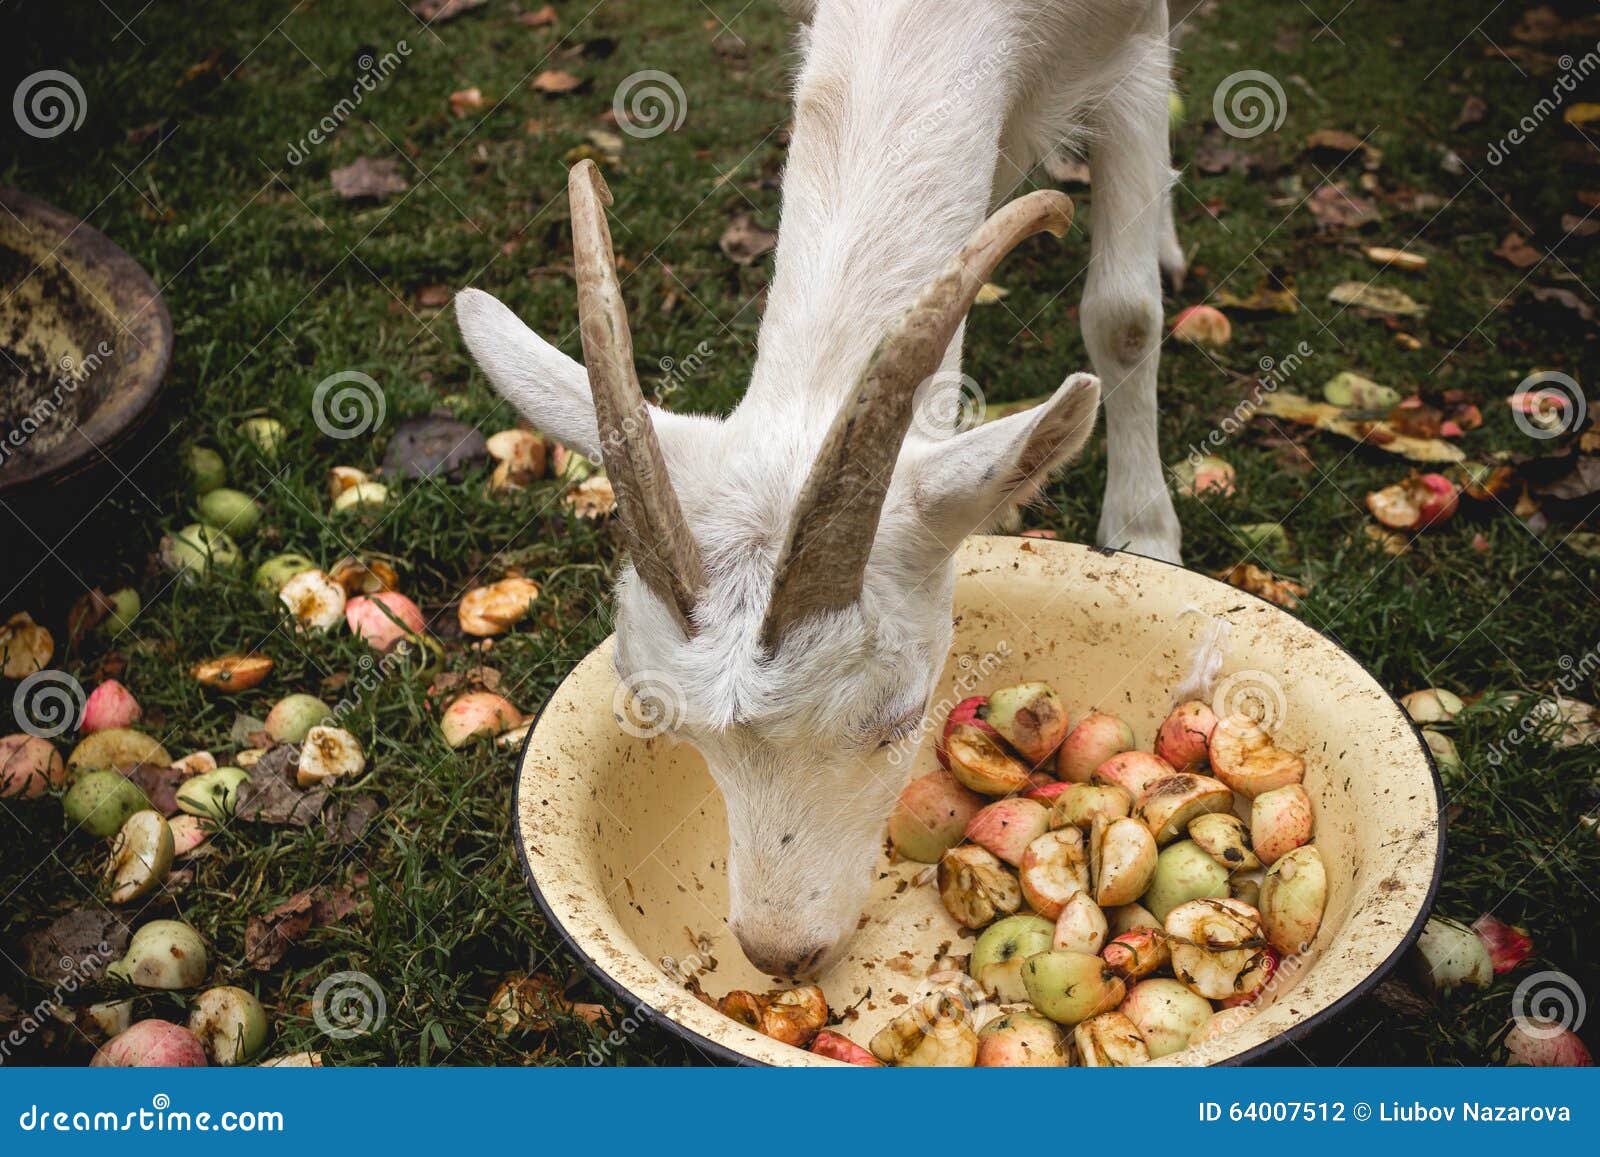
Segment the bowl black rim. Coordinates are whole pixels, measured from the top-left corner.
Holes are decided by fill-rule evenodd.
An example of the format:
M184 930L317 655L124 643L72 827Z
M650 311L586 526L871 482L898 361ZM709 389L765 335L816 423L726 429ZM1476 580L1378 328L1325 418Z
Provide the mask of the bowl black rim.
M773 1067L711 1039L671 1018L623 985L586 952L564 925L546 898L523 843L520 827L522 774L532 736L547 707L576 672L576 663L534 715L518 753L512 799L512 826L518 859L536 904L547 926L555 930L563 947L604 990L643 1019L711 1057L718 1064L739 1067ZM1362 980L1337 1000L1268 1040L1218 1063L1217 1067L1236 1067L1257 1064L1272 1053L1327 1024L1381 984L1414 945L1431 914L1443 874L1447 845L1447 828L1443 821L1444 789L1436 761L1419 728L1396 696L1373 677L1374 682L1405 719L1430 771L1437 820L1434 870L1417 916L1392 952ZM1122 555L1186 571L1185 567L1125 551L1098 547L1085 547L1109 559ZM1303 619L1295 619L1339 650L1370 675L1365 665L1343 645ZM1290 612L1241 589L1235 593L1285 614Z
M132 332L146 354L139 355L148 363L133 373L133 389L129 391L114 427L100 431L94 415L84 426L96 431L74 440L74 449L59 459L40 461L9 476L0 470L0 491L11 500L71 478L96 465L95 451L105 454L136 432L155 406L169 368L173 345L173 328L164 297L145 268L105 234L64 209L18 189L0 186L0 204L20 219L34 222L52 231L57 241L56 250L78 263L98 266L107 272L111 310L123 328Z

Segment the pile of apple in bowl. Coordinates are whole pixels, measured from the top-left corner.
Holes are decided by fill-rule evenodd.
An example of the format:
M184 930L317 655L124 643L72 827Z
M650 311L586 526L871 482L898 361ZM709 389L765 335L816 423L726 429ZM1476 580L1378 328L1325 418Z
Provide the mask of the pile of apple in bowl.
M1322 923L1329 880L1316 846L1312 799L1302 786L1306 762L1246 715L1219 717L1203 701L1182 702L1164 719L1151 752L1135 750L1130 725L1110 713L1092 712L1074 726L1053 687L1030 681L961 701L948 715L937 751L941 768L908 784L888 825L892 846L905 859L938 864L929 880L954 923L976 937L964 967L966 981L926 994L872 1036L865 1050L842 1034L820 1030L828 1013L819 988L769 996L732 992L718 1006L746 1024L833 1058L872 1066L1125 1066L1142 1064L1229 1033L1254 1016L1281 970L1303 957ZM974 1005L994 1013L980 1021Z

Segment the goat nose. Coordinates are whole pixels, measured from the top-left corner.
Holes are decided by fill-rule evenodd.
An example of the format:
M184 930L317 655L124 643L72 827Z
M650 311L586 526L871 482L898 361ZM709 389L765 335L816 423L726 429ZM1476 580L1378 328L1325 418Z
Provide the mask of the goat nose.
M762 944L748 942L741 938L740 942L747 959L761 971L769 975L791 979L797 978L805 974L822 960L829 946L825 944L817 944L800 951L776 950Z

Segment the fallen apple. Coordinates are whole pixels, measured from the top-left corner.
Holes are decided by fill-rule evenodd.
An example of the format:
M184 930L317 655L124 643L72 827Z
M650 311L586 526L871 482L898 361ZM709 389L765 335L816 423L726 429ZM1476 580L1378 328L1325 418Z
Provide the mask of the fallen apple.
M1029 957L1022 970L1024 984L1029 1000L1040 1013L1059 1024L1071 1026L1115 1008L1122 1003L1126 990L1123 980L1099 956L1066 950L1053 950Z
M269 461L276 461L286 436L285 426L278 420L268 416L252 416L240 422L238 430L243 437L261 456Z
M1049 920L1036 915L1020 914L999 919L985 929L974 944L968 963L968 973L982 988L986 994L1008 1004L1021 1002L1027 998L1021 975L1022 965L1027 958L1051 948L1054 928Z
M446 707L441 717L440 726L445 741L452 748L461 748L477 737L494 735L520 723L523 717L510 701L495 693L486 691L470 691L452 700Z
M1122 787L1110 784L1068 783L1059 785L1063 789L1055 794L1051 818L1051 826L1057 828L1072 826L1084 830L1091 828L1096 817L1101 816L1109 820L1131 816L1134 798Z
M1130 725L1114 715L1094 712L1081 719L1064 740L1057 752L1057 776L1066 782L1087 783L1096 769L1117 754L1128 751L1134 747L1134 735Z
M1453 740L1440 732L1426 727L1421 729L1421 735L1428 748L1441 775L1448 782L1461 776L1465 769L1465 765Z
M90 1063L92 1067L203 1067L207 1064L204 1048L196 1037L184 1027L162 1020L150 1019L134 1023L98 1049Z
M913 780L903 789L888 823L888 833L895 850L904 858L924 863L937 863L943 853L961 841L968 823L984 806L984 798L959 783L950 772L941 768Z
M124 956L107 967L105 976L144 988L171 990L195 987L204 980L208 965L204 943L194 929L178 920L152 920L134 932Z
M257 589L274 594L278 593L287 582L299 574L316 569L316 564L304 555L293 553L283 553L264 562L254 571L253 582Z
M309 730L302 745L296 774L297 782L301 787L312 787L347 777L359 775L366 765L366 757L359 740L346 729L318 724Z
M935 746L935 753L940 765L948 770L950 766L945 744L952 730L960 724L969 724L998 739L998 733L989 725L984 717L987 711L988 697L979 695L966 698L958 702L948 713L940 737Z
M1090 1018L1076 1025L1073 1031L1073 1044L1080 1064L1085 1067L1129 1067L1146 1064L1151 1058L1148 1048L1135 1023L1120 1011L1108 1011Z
M215 569L230 569L238 563L240 556L238 549L232 538L221 530L197 522L163 537L159 545L158 553L167 569L182 577L185 582L194 583L204 578Z
M398 591L400 583L399 576L392 566L380 559L372 558L364 560L347 556L338 560L329 572L330 577L342 587L348 596L376 594L385 591Z
M245 989L232 986L223 986L205 990L196 997L190 1009L188 1029L199 1041L213 1064L230 1067L247 1063L262 1051L268 1040L269 1024L265 1011L257 998Z
M112 904L121 904L143 897L161 885L170 870L175 851L174 836L165 817L159 812L149 809L133 812L114 835L106 874L111 884L109 899Z
M1188 836L1229 872L1253 870L1262 866L1261 861L1250 848L1246 823L1230 812L1218 812L1198 816L1188 824Z
M1188 1046L1190 1039L1214 1014L1209 1001L1191 991L1175 979L1153 978L1140 981L1128 991L1118 1010L1130 1020L1147 1046L1151 1059L1158 1059L1179 1051Z
M189 478L191 489L196 496L202 496L226 484L226 468L221 455L214 449L199 445L186 446L183 454L184 466Z
M946 851L938 862L937 882L941 900L953 919L965 927L976 929L984 927L998 916L1013 913L1021 906L1023 895L1017 880L996 857L983 848L972 845L962 845Z
M1159 845L1165 845L1183 835L1194 819L1205 814L1229 811L1233 805L1233 793L1225 783L1207 776L1184 773L1156 781L1140 796L1134 812L1134 818L1145 824Z
M196 506L201 522L236 539L246 538L254 532L262 519L262 509L256 501L242 491L218 486L199 497Z
M1225 497L1235 493L1236 472L1230 464L1221 458L1213 455L1190 456L1168 468L1179 493L1197 497L1212 494Z
M1209 750L1213 775L1232 790L1251 799L1263 792L1302 782L1305 770L1304 759L1297 754L1276 746L1272 736L1254 720L1245 715L1232 715L1219 721L1212 733Z
M945 747L951 772L964 786L985 796L1003 796L1026 790L1030 785L1029 768L1008 754L1001 746L997 737L974 724L957 724L945 735Z
M1413 721L1419 724L1429 724L1451 722L1465 709L1465 703L1457 694L1442 688L1427 688L1407 694L1399 701Z
M249 690L260 684L272 671L274 664L270 657L259 654L231 653L197 663L191 669L191 675L199 683L225 694L235 693Z
M989 697L986 721L1022 758L1030 767L1041 767L1052 757L1070 730L1067 709L1049 683L1029 682L997 689Z
M150 802L140 788L118 772L109 770L95 770L78 775L62 799L63 812L71 827L97 837L108 837L116 834L132 814L150 808Z
M1050 830L1051 812L1044 804L1021 797L1010 797L987 804L966 825L965 837L1014 867L1021 865L1025 851L1033 840Z
M19 612L12 615L0 628L0 672L8 679L21 680L48 667L54 654L54 642L50 630L36 623L27 612Z
M972 1026L970 1012L961 1002L948 994L936 993L924 997L915 1008L897 1017L872 1037L869 1045L871 1053L881 1061L903 1067L971 1067L977 1062L978 1037Z
M1460 988L1483 988L1492 983L1494 975L1492 959L1482 940L1467 926L1451 919L1435 916L1429 918L1413 950L1413 971L1419 983L1429 996L1437 1000Z
M1521 928L1504 923L1489 913L1485 913L1472 923L1471 927L1484 943L1490 954L1493 970L1496 975L1502 975L1517 968L1534 952L1533 943L1526 931Z
M1157 927L1142 927L1120 933L1107 943L1101 953L1110 968L1129 981L1143 979L1170 963L1170 954L1164 931Z
M1090 873L1095 901L1103 907L1115 907L1132 903L1145 893L1152 881L1159 862L1156 842L1146 826L1137 819L1096 817L1091 826L1088 843Z
M275 743L301 743L311 729L327 720L332 714L332 708L314 696L302 693L293 693L279 700L271 709L266 717L264 729Z
M138 702L125 686L115 679L108 679L96 686L86 699L78 729L84 735L115 728L130 728L142 718L142 711Z
M1592 1054L1579 1036L1570 1029L1553 1022L1531 1019L1526 1022L1515 1021L1502 1042L1507 1054L1506 1065L1513 1066L1556 1067L1588 1067L1593 1065Z
M345 615L347 597L344 588L323 571L314 568L295 575L282 585L278 592L278 598L294 619L298 630L323 632L333 628Z
M181 814L171 818L168 822L174 843L173 854L175 858L181 858L190 854L206 841L216 829L212 822L204 818L187 814Z
M1283 855L1310 840L1314 829L1312 802L1302 785L1296 783L1259 794L1252 801L1250 827L1252 849L1264 864L1271 865Z
M495 432L486 439L486 449L497 463L490 480L489 489L493 491L520 489L544 477L547 460L547 450L545 440L535 432L518 428L513 428Z
M1314 846L1303 846L1286 853L1269 868L1260 886L1260 909L1264 931L1270 945L1283 956L1295 956L1308 951L1320 927L1327 899L1327 876L1320 854Z
M508 577L497 582L468 591L458 606L458 621L464 633L478 637L487 637L504 633L530 614L532 603L539 597L539 587L534 581L519 577Z
M1182 703L1173 708L1158 730L1155 746L1155 754L1180 772L1193 772L1202 770L1209 765L1209 747L1211 736L1218 721L1211 707L1202 702L1195 700Z
M1048 832L1038 837L1028 845L1019 868L1019 880L1022 894L1037 914L1048 920L1056 920L1072 896L1088 889L1090 880L1088 856L1082 831L1070 827Z
M146 763L161 767L170 766L173 760L165 747L148 735L130 728L106 728L83 738L73 749L67 760L67 768L74 773L97 769L114 769Z
M724 1014L773 1039L800 1048L808 1047L830 1016L825 994L815 984L801 987L762 994L745 991L729 992L717 1006Z
M27 734L19 733L0 738L0 798L35 799L66 781L67 770L59 752L49 740Z
M1170 764L1151 753L1139 751L1126 751L1109 758L1092 772L1091 782L1113 784L1124 788L1137 801L1156 783L1176 776L1177 772Z
M142 601L137 591L130 588L121 588L107 596L108 610L99 627L100 631L111 636L114 640L130 628L142 609Z
M195 776L181 783L175 793L177 807L186 814L217 822L224 822L232 818L236 809L238 789L250 779L248 772L238 767L228 766Z
M1029 1012L1019 1010L1002 1014L986 1023L979 1031L975 1064L980 1067L1065 1067L1068 1063L1065 1039L1060 1028L1053 1021Z
M1102 910L1090 897L1088 893L1080 891L1069 899L1057 917L1051 947L1099 955L1105 943L1108 931L1108 923Z
M811 1053L848 1064L864 1067L882 1067L882 1063L868 1051L841 1034L826 1030L818 1032L809 1048Z
M1173 338L1196 345L1219 348L1228 344L1232 337L1231 323L1226 315L1215 307L1204 305L1195 305L1182 310L1173 321L1170 334Z
M426 631L426 621L420 608L410 599L396 591L383 591L371 595L350 598L345 607L346 622L350 631L376 650L386 652L397 644L414 636L420 636Z
M1456 513L1459 505L1459 486L1444 476L1434 472L1410 477L1396 484L1368 493L1366 500L1367 507L1380 524L1394 530L1419 531L1446 521Z
M1161 851L1150 883L1140 900L1153 916L1164 921L1168 913L1184 902L1199 898L1229 896L1228 872L1193 841L1183 840L1169 845Z

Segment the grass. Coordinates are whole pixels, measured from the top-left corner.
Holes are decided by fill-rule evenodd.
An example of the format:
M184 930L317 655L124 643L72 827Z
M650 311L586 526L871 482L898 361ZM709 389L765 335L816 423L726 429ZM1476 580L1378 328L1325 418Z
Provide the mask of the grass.
M115 658L173 753L225 746L236 709L261 715L277 695L357 671L364 649L342 634L311 642L290 635L248 583L254 563L289 548L326 561L355 550L401 559L406 589L436 615L476 580L515 564L544 586L543 615L496 645L490 659L523 709L535 710L573 663L609 632L610 540L564 511L550 482L509 502L486 497L481 477L406 485L390 511L338 521L327 518L322 474L333 464L376 467L383 440L323 438L311 418L312 389L331 373L358 369L381 382L392 424L443 404L490 432L513 422L467 359L449 314L422 304L429 286L491 289L564 350L577 354L562 161L596 127L623 77L660 68L684 82L690 112L681 130L627 143L609 176L642 377L706 344L713 354L672 399L675 408L726 411L738 400L752 357L770 259L737 268L715 243L736 213L776 226L791 53L776 6L562 1L555 28L519 25L503 1L430 29L392 1L143 5L107 0L119 16L73 21L38 5L13 14L6 82L43 67L66 69L84 85L88 114L79 131L7 149L0 178L87 217L139 259L164 288L177 337L163 406L132 458L140 463L81 524L7 510L4 610L32 609L51 625L86 586L139 586L148 607L124 637L93 640L57 660L87 682ZM1230 0L1196 23L1180 73L1190 115L1175 137L1179 165L1210 141L1212 94L1231 73L1260 68L1282 83L1287 117L1275 131L1229 145L1279 165L1255 173L1185 174L1178 196L1180 228L1196 267L1167 312L1225 290L1243 295L1270 273L1293 276L1304 306L1295 316L1236 317L1234 342L1219 353L1169 345L1162 362L1163 442L1174 462L1246 396L1261 359L1311 348L1288 388L1312 394L1340 369L1423 391L1466 390L1488 421L1464 440L1473 455L1542 449L1518 433L1502 399L1535 366L1592 377L1594 329L1530 301L1532 286L1563 287L1594 304L1595 252L1558 225L1597 170L1566 163L1583 141L1553 115L1498 167L1483 156L1553 83L1485 50L1511 44L1516 13L1445 3L1418 22L1404 6L1289 6ZM273 1011L279 1053L306 1046L339 1063L578 1063L596 1037L582 1018L561 1014L549 1034L500 1040L483 1026L486 999L505 973L534 966L566 982L572 967L538 917L510 850L508 760L487 747L451 752L440 739L420 679L392 678L361 697L352 719L374 757L365 783L386 805L359 845L340 849L317 832L236 824L183 890L146 913L180 911L213 945L216 980L250 986ZM1393 558L1366 541L1363 495L1404 475L1400 461L1256 420L1221 451L1239 470L1235 497L1181 503L1189 565L1214 572L1248 555L1234 526L1282 520L1295 557L1262 559L1311 587L1300 611L1398 691L1436 684L1477 692L1546 692L1574 666L1585 676L1569 693L1592 701L1596 563L1561 542L1570 525L1535 531L1501 510L1473 510ZM1450 782L1450 852L1438 910L1469 920L1486 909L1531 931L1541 968L1565 971L1590 993L1600 980L1587 939L1599 916L1600 843L1577 820L1593 803L1594 753L1535 741L1492 766L1485 755L1523 710L1480 705L1455 728L1468 770ZM967 369L994 403L1040 394L1087 360L1075 321L1087 236L1077 229L1063 247L1032 241L1000 271L1009 297L972 315ZM1483 1063L1510 1013L1515 976L1427 1017L1371 1002L1300 1044L1304 1060L1329 1063ZM0 806L0 947L13 962L23 932L93 899L101 849L65 832L51 804ZM268 512L239 577L172 585L150 558L161 532L191 520L180 450L208 443ZM365 882L363 919L313 932L273 971L243 967L244 921L310 886ZM1359 231L1320 231L1304 199L1330 178L1359 193L1360 168L1310 159L1299 142L1321 128L1350 130L1383 152L1375 194L1383 219ZM311 1023L310 993L333 970L368 972L386 993L387 1019L376 1034L334 1042ZM1092 537L1105 468L1098 445L1024 519L1077 541ZM1395 344L1394 327L1326 300L1336 283L1377 278L1428 305L1411 351ZM258 645L279 664L264 688L226 701L203 692L181 674L196 657ZM353 89L364 52L382 57L404 40L408 53L390 78L298 165L286 154ZM361 156L398 157L411 190L380 205L341 202L327 174ZM259 409L283 419L289 436L277 466L263 461L238 433L240 418ZM688 1063L693 1052L646 1028L614 1054L625 1063ZM1374 272L1357 243L1405 245L1431 260L1426 276ZM1534 269L1516 270L1490 252L1513 229L1552 250ZM82 1059L86 1047L69 1032L36 1037L33 1060ZM528 81L550 67L584 78L583 92L546 98ZM486 103L466 117L451 115L449 94L476 85ZM46 995L19 974L0 988L25 1009ZM1452 128L1469 95L1487 103L1483 122ZM737 34L747 52L724 56L712 41ZM140 1003L170 1013L175 997L145 996ZM1093 191L1078 190L1081 216L1093 219ZM453 670L472 660L448 637ZM576 999L604 998L574 978Z

